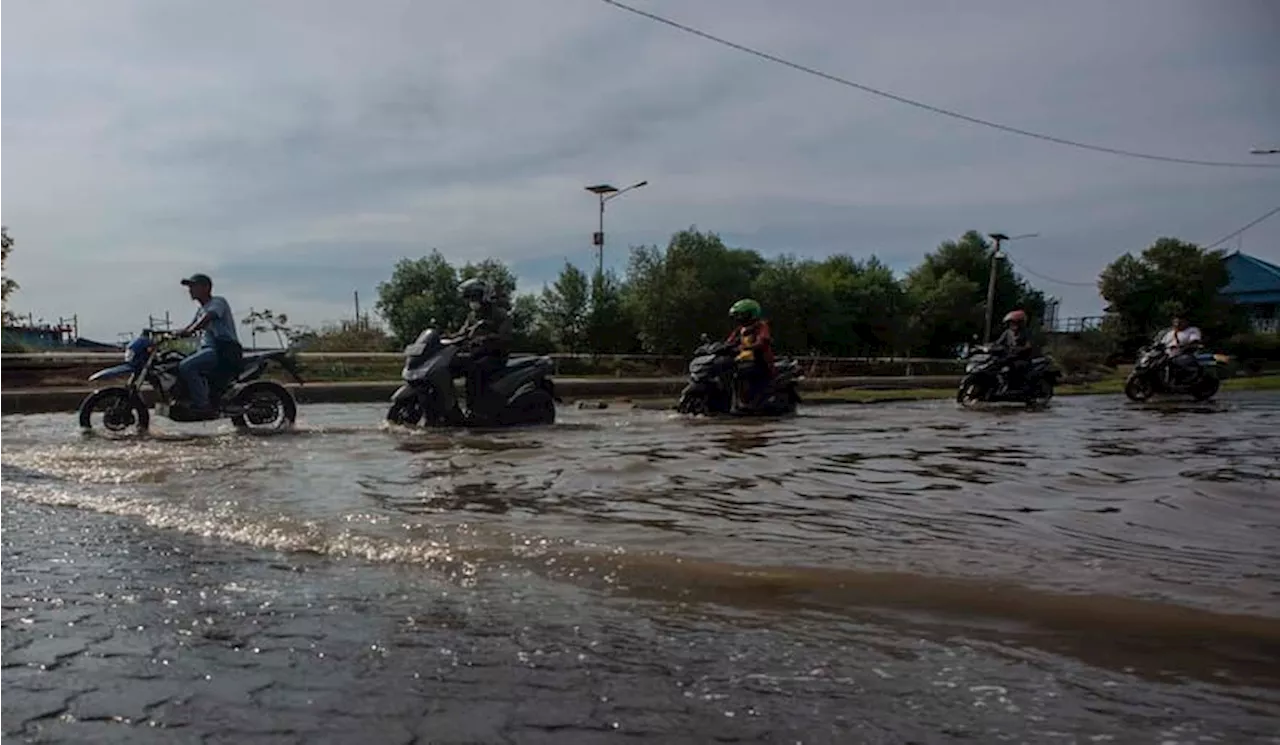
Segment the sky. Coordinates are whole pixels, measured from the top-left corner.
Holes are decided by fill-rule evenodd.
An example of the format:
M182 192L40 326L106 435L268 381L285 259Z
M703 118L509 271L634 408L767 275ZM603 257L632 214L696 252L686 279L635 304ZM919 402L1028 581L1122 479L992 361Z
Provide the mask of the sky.
M521 290L539 290L567 261L593 267L596 205L585 184L650 182L608 204L606 266L624 270L628 245L665 244L673 232L693 225L768 256L875 255L900 272L968 229L1040 236L1008 244L1015 264L1052 280L1027 278L1062 302L1060 316L1097 315L1104 304L1092 284L1106 263L1163 235L1210 243L1280 204L1280 169L1211 168L1152 162L1065 147L938 116L719 46L594 0L223 0L5 0L1 20L2 217L16 243L7 273L21 284L9 308L49 320L77 314L82 335L110 342L167 311L185 322L195 310L177 279L196 271L208 273L238 314L266 306L312 325L353 316L353 291L367 310L396 261L438 249L455 263L498 257L518 271ZM1250 148L1280 144L1280 5L1269 0L1080 0L1066 4L1009 0L796 0L633 0L636 6L769 53L926 103L1065 138L1174 157L1280 164L1280 156L1250 155ZM1280 262L1280 215L1227 245Z

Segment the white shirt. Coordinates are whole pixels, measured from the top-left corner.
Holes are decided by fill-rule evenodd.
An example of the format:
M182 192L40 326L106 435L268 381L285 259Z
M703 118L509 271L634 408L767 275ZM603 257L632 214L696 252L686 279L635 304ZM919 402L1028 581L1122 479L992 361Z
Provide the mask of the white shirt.
M1171 328L1163 334L1158 343L1164 347L1169 351L1174 351L1189 344L1196 343L1201 341L1201 332L1197 327L1189 326L1182 330Z

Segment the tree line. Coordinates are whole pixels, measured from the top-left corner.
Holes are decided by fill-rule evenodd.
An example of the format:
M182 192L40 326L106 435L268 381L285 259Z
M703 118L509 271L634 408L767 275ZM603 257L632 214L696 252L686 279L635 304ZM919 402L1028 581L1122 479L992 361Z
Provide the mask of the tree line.
M752 296L762 304L782 353L842 356L903 355L950 356L957 344L970 340L983 326L992 247L976 230L942 244L902 278L874 256L862 260L843 254L816 261L788 256L767 259L754 250L727 247L718 235L692 228L675 233L665 247L633 247L624 277L611 272L592 276L567 261L557 278L538 293L515 295L516 277L503 263L491 259L454 268L439 252L397 263L390 279L379 286L377 308L398 343L406 343L434 320L438 327L456 328L467 313L456 293L458 282L474 276L488 280L511 312L518 348L529 351L684 354L696 346L701 334L722 335L729 329L727 310L736 299ZM1023 307L1034 320L1044 317L1045 295L1018 276L1007 262L997 262L995 305L997 317L1015 307Z

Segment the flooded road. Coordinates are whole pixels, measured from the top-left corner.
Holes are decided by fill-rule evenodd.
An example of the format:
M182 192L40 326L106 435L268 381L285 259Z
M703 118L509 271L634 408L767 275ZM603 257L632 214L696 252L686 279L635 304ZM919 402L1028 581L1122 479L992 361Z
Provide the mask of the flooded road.
M82 438L67 415L4 418L5 734L91 726L76 714L84 682L77 658L96 659L89 644L42 671L31 645L50 644L46 621L70 604L111 619L108 629L144 628L148 661L170 648L161 676L257 679L237 700L242 720L180 715L202 698L161 697L125 719L191 736L236 731L239 741L312 741L308 729L394 727L403 742L608 741L632 734L659 741L862 742L1280 742L1280 674L1280 396L1233 394L1212 405L1133 406L1116 397L1065 398L1045 412L957 410L951 403L811 408L790 421L692 422L662 412L565 410L555 427L491 433L425 434L383 429L379 406L305 406L296 434L246 438L216 425L182 426L160 421L150 439ZM12 680L55 701L55 713L11 721ZM472 732L467 706L492 707L488 730ZM373 686L362 716L344 709ZM287 655L270 630L292 628ZM282 711L298 718L286 728L271 723ZM262 670L263 649L280 658Z

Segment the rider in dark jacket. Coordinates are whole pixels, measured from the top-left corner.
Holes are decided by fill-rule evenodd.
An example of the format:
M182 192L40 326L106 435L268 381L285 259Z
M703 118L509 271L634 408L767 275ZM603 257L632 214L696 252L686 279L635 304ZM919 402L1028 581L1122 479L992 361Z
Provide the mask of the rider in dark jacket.
M1015 309L1004 316L1003 321L1007 326L994 345L1003 349L1009 368L1006 384L1006 390L1018 390L1025 382L1025 376L1034 355L1034 348L1026 328L1027 315L1022 309Z
M484 279L472 278L460 283L458 290L463 300L468 303L469 313L463 325L453 336L461 345L458 364L466 377L467 408L473 417L492 376L506 365L512 340L512 323L509 316L496 300L493 291ZM461 412L455 409L454 418L461 419Z

